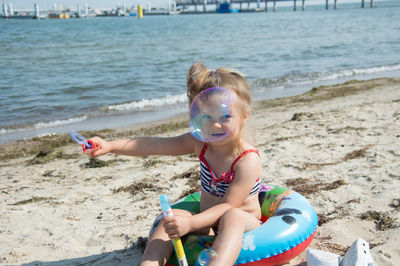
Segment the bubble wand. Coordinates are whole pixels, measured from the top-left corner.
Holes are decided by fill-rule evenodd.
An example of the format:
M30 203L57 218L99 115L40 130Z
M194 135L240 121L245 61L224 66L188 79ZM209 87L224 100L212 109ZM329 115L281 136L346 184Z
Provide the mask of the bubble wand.
M176 239L172 239L172 241L179 264L179 266L188 266L188 265L182 243L180 238L174 238ZM167 195L164 194L160 196L160 202L161 208L163 212L164 217L173 216L173 213Z
M70 133L70 137L77 143L82 145L82 148L84 153L93 151L99 148L97 146L92 140L88 140L81 135L76 131L71 131Z

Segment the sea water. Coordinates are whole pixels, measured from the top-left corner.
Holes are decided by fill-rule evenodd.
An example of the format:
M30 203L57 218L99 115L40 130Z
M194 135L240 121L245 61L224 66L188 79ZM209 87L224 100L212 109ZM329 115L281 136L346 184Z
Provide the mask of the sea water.
M272 12L272 5L267 12L228 14L216 14L161 16L146 16L142 19L131 17L112 17L60 20L49 19L37 20L0 19L0 143L29 137L73 130L86 130L118 127L168 118L187 111L186 88L186 72L194 62L203 62L208 68L232 67L247 75L255 99L267 99L298 94L322 84L331 84L353 79L364 79L383 76L400 76L400 2L393 0L376 0L374 9L369 7L369 0L365 1L365 8L361 8L361 2L342 4L338 0L338 8L334 10L331 2L329 9L325 11L325 0L319 5L307 5L304 12L299 4L295 13L291 5L279 6L277 12Z

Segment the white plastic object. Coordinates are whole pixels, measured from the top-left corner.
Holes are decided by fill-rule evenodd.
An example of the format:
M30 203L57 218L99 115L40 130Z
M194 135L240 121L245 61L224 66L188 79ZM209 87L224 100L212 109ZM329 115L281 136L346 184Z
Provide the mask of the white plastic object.
M307 259L307 266L339 266L340 260L340 256L336 254L320 250L313 249L309 248L306 255Z
M361 238L358 238L350 247L341 261L340 266L377 266L377 265L374 261L370 253L369 246L368 242Z

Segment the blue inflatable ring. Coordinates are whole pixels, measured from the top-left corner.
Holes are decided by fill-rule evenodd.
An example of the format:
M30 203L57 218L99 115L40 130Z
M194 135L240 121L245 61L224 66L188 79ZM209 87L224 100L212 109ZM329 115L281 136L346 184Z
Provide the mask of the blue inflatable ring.
M252 265L250 266L281 265L287 263L293 258L299 255L311 242L314 236L318 223L318 218L316 213L310 203L299 193L275 186L266 185L262 185L259 194L259 198L262 211L262 225L256 229L245 233L243 238L241 251L235 265ZM204 249L211 246L215 236L211 236L189 235L184 245L185 252L189 265L194 265L200 252ZM176 202L172 207L176 209L184 209L198 214L200 210L200 193L196 192ZM166 265L179 265L176 256L171 256ZM160 215L153 225L150 234L157 225L161 218Z

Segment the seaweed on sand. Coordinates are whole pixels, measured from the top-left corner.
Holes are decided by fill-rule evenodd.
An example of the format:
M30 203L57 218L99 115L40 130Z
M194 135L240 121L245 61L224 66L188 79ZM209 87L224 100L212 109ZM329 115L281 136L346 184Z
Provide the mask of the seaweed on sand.
M363 131L367 129L364 127L357 127L347 126L342 128L337 128L333 129L333 128L328 129L328 132L332 134L338 134L344 131L346 132L347 131Z
M171 180L183 179L187 179L186 185L188 185L189 189L183 191L179 198L182 198L193 193L200 191L201 189L199 182L199 179L200 173L196 166L195 168L194 168L189 169L189 170L177 175L173 177L172 178Z
M312 117L312 114L310 113L301 112L299 113L295 113L292 117L290 121L301 121L305 119L308 119Z
M150 159L145 159L143 162L143 166L146 170L147 169L151 167L156 166L154 165L164 162L161 160L156 159L152 158L148 158Z
M294 113L290 121L300 121L313 120L317 120L322 118L324 114L323 112L318 112L314 113L308 112L297 112L299 113Z
M285 182L286 185L290 188L299 193L303 195L308 195L313 194L322 190L331 190L339 188L341 186L346 184L346 183L343 179L339 179L329 183L317 182L313 182L309 179L299 177L301 178L290 179Z
M79 157L79 154L67 154L63 151L62 150L42 149L37 153L35 157L27 162L28 165L43 164L51 162L58 159L74 159Z
M196 179L189 179L187 182L187 184L190 188L182 192L182 194L178 197L181 198L182 198L199 191L201 190L201 187L198 178Z
M32 197L32 198L25 200L19 201L10 205L14 206L23 205L36 202L45 201L54 200L54 198L48 197Z
M311 90L302 94L290 97L284 98L280 98L272 100L265 100L258 103L258 107L263 108L271 108L293 104L304 103L318 102L328 100L335 98L348 96L357 94L361 92L381 87L386 86L390 83L397 83L399 79L391 78L377 78L379 79L366 80L368 81L352 80L348 81L342 84L322 86L312 88Z
M196 168L198 167L194 167L180 174L174 176L170 179L173 180L184 179L188 179L192 180L193 179L198 180L200 174L198 169Z
M40 137L36 137L28 140L23 140L11 143L3 144L1 145L2 151L0 155L0 159L2 161L21 157L25 157L34 155L40 153L45 146L48 151L53 150L62 146L63 146L73 142L67 134L63 134L61 135L56 135Z
M101 160L96 158L90 158L89 162L86 163L81 165L82 168L98 168L110 166L115 164L118 162L125 162L129 160L121 159L114 159L106 161Z
M320 225L330 222L332 219L333 221L333 218L327 217L327 215L323 213L320 214L319 212L318 217L318 226L322 226Z
M391 207L396 209L396 210L400 209L400 198L396 198L398 199L392 199L392 202L388 205Z
M317 233L315 237L315 240L317 241L314 242L317 248L322 250L326 250L333 253L337 254L343 257L349 248L349 246L344 246L332 242L332 235L325 236L321 236L321 235Z
M365 220L374 221L374 222L378 231L383 231L397 227L395 223L396 222L396 218L392 218L389 214L384 212L372 211L370 210L360 215L360 219Z
M342 218L347 215L349 215L348 209L344 207L351 203L360 203L360 199L359 198L355 198L346 202L346 204L337 206L336 205L334 210L326 213L319 213L318 216L319 220L318 221L318 225L320 226L325 223L327 223L333 220Z
M319 169L322 167L330 165L336 165L342 162L343 162L355 159L365 158L368 150L371 146L372 145L367 145L359 149L355 150L345 154L342 158L334 162L319 163L307 162L303 163L302 171L308 168Z
M348 213L347 209L343 208L345 207L341 205L336 207L335 208L334 210L327 213L318 213L318 219L319 217L318 224L320 226L325 223L327 223L333 220L342 218L347 215L348 215Z
M364 158L366 155L367 150L371 147L371 145L367 145L362 148L358 150L355 150L346 154L343 158L342 160L345 161L351 160L353 159Z
M145 190L149 190L153 192L161 191L160 190L161 188L160 187L155 185L150 181L142 180L144 181L140 181L127 186L123 186L117 189L113 189L112 192L114 193L125 192L129 192L133 197L136 193L140 192L144 192Z

